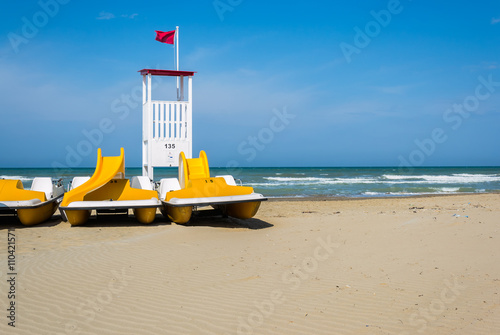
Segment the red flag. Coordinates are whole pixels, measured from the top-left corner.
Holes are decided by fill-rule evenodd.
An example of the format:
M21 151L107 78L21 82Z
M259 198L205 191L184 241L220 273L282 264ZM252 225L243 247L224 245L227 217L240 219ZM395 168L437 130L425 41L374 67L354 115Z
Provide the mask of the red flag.
M170 44L174 44L175 30L166 32L158 31L154 31L157 33L156 38L156 40L161 42L164 43Z

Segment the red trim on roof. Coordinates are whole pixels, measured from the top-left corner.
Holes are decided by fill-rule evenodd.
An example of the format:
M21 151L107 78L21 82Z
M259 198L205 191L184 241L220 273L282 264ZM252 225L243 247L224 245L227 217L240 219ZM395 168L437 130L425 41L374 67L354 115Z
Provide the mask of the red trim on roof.
M149 74L163 76L192 76L197 72L189 71L182 71L170 70L150 69L143 69L139 71L141 75Z

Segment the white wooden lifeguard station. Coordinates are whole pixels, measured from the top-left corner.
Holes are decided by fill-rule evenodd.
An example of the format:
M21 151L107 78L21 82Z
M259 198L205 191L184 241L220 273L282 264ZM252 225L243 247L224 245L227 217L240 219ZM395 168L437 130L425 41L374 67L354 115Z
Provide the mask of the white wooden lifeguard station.
M142 151L142 174L152 180L154 176L154 167L174 167L179 165L179 154L183 150L187 158L192 158L192 79L195 72L172 70L144 69L139 71L143 77L143 112ZM152 76L161 76L176 77L178 90L177 91L177 101L170 101L152 100ZM185 84L184 82L187 77L187 94L185 94Z

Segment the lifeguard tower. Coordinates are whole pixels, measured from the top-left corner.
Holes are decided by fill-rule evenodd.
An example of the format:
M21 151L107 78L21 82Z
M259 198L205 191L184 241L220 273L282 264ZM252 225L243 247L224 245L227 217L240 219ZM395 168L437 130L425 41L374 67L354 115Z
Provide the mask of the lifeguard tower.
M192 158L192 79L195 72L187 71L152 69L143 69L139 71L143 78L143 104L142 159L142 174L152 180L154 176L154 167L175 167L179 166L179 155L182 150L187 158ZM177 85L177 101L152 100L152 76L159 76L176 77ZM187 77L187 94L185 94L185 80Z

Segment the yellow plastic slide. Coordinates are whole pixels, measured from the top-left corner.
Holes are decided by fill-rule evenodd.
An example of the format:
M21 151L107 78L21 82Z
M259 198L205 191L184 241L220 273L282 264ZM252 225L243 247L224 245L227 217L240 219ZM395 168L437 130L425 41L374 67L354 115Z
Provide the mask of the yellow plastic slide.
M261 201L268 200L260 194L254 193L253 187L243 186L229 185L224 177L210 177L210 173L207 156L205 152L201 150L199 158L186 159L184 152L180 152L179 163L179 178L178 178L180 189L175 190L171 190L161 195L162 200L162 214L177 223L185 223L189 221L193 210L193 206L198 206L209 205L220 210L226 215L235 217L241 219L247 219L253 217L259 209Z
M199 179L210 178L210 174L207 157L205 151L202 150L200 153L199 158L186 159L184 152L181 152L180 156L179 177L179 181L182 189L187 188L190 180Z
M125 172L124 157L124 150L122 147L120 156L111 156L103 157L99 147L96 168L94 174L88 181L66 193L60 207L65 213L67 220L73 225L78 225L84 223L88 220L92 209L117 209L132 208L137 219L142 223L150 223L155 219L156 209L159 205L158 195L156 191L136 188L131 188L129 179L124 179Z
M217 197L243 195L248 195L253 193L253 188L245 186L233 186L227 185L226 181L222 177L211 178L206 153L202 150L199 158L186 159L184 152L180 153L179 179L181 190L168 192L166 196L166 202L176 198L180 198L184 199L206 197Z
M76 188L66 193L61 204L61 207L67 207L71 202L84 200L85 195L101 187L114 178L123 178L125 174L124 157L124 149L121 147L120 156L113 156L103 157L101 150L99 147L96 168L94 174L88 181Z

